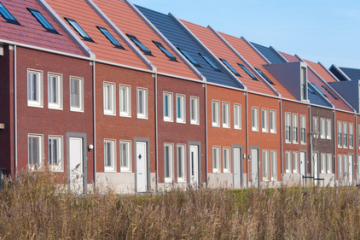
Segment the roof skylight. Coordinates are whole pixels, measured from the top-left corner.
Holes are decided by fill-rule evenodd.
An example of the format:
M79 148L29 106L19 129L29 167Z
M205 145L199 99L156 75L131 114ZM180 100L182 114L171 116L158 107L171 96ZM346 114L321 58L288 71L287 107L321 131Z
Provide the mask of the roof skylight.
M169 51L159 42L155 41L152 42L172 61L176 61L176 57Z
M243 64L238 63L239 66L250 76L253 80L257 80L257 79L254 74L249 71Z
M194 66L201 67L199 63L185 50L180 48L177 49L191 62Z
M316 94L310 86L309 84L308 86L308 92L311 94Z
M138 40L136 36L128 34L127 35L139 48L145 55L152 55L150 50Z
M68 21L68 22L78 33L82 38L86 41L94 42L91 37L87 34L75 20L68 18L65 17L65 20Z
M207 58L209 57L204 54L200 53L199 54L212 68L217 71L221 72L221 70L209 59L211 58Z
M273 85L275 84L258 68L255 68L256 71L268 82Z
M325 97L327 97L325 93L320 90L314 83L311 83L314 88L321 94Z
M106 28L97 26L97 27L105 36L115 47L120 49L124 49L124 48L114 37Z
M55 29L48 21L39 11L35 9L27 8L30 12L44 28L49 32L58 34L58 33Z
M225 59L219 58L224 64L225 65L237 76L240 76L241 77L239 73L228 63Z
M328 88L323 85L322 86L334 99L338 100L338 99Z
M0 13L5 20L9 23L17 24L20 25L18 21L14 18L10 12L6 9L4 5L0 2Z

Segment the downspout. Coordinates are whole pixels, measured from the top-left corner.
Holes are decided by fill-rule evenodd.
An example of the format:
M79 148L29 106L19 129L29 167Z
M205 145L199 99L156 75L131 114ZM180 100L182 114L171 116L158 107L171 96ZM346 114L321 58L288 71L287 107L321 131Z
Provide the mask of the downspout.
M358 174L356 174L358 171L358 142L357 144L358 139L357 136L358 132L357 115L356 113L355 118L355 135L353 132L353 139L355 151L354 162L356 165L357 166L353 169L355 170L354 173L356 181L357 183L358 178Z
M155 109L155 147L156 155L155 153L156 161L156 192L158 192L158 115L157 117L158 113L157 98L157 74L155 71L154 76L154 93L155 97L154 101Z
M309 105L309 131L310 147L310 162L309 160L310 166L310 176L312 176L312 165L311 167L313 156L313 138L311 133L313 128L312 127L312 123L311 119L312 115L312 107L313 106Z
M96 91L95 93L96 86L95 82L96 78L95 76L96 72L96 68L95 70L96 64L95 66L96 62L94 61L92 62L93 66L93 141L94 149L93 153L94 165L94 186L94 190L96 187L96 166L97 168L96 159Z
M281 163L281 177L284 172L284 157L283 148L284 150L283 141L283 122L282 118L283 114L282 105L282 101L283 100L279 99L280 105L279 103L280 107L280 137L281 147L280 145L281 149L280 155Z
M335 164L334 171L334 185L336 188L336 180L337 166L336 162L337 156L336 151L337 143L336 145L337 138L336 125L337 127L336 122L336 111L333 111L334 119L333 124L334 136L333 134L334 138L334 155L335 159L334 164L335 162L334 166Z
M14 173L16 177L18 164L17 154L17 150L18 146L17 141L17 102L17 47L18 46L14 45L13 53L14 55L13 59L14 63L14 149L15 147L14 158L15 169Z
M246 186L248 189L249 185L249 180L250 174L249 169L248 158L250 151L249 141L248 118L249 114L248 113L248 93L246 92L244 93L246 97L245 97L246 115L246 161L247 177Z
M208 186L208 152L208 123L207 104L207 84L204 84L205 92L205 101L204 105L205 111L205 169L206 167L205 171L206 183L206 189Z

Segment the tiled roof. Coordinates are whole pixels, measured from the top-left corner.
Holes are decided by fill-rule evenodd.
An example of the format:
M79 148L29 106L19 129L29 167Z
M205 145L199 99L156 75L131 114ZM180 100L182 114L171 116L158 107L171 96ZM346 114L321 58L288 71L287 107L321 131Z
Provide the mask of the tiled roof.
M159 72L196 79L199 79L190 68L183 63L177 55L177 61L172 61L152 42L155 41L160 42L165 48L173 54L176 55L144 21L130 7L125 1L119 0L92 0L123 33L128 34L135 35L147 48L151 50L153 56L149 56L145 55L153 64Z
M1 0L1 2L7 9L18 21L20 25L8 23L0 16L0 39L11 41L18 43L25 44L57 51L78 55L85 56L82 50L76 44L36 1L37 0ZM28 8L39 10L44 17L56 30L59 34L47 32L41 24L37 20L27 9Z
M286 98L288 99L295 100L295 97L282 85L262 66L268 63L247 43L242 39L227 34L221 33L220 33L222 37L224 37L227 42L234 47L236 51L240 53L253 67L258 68L274 83L273 87L277 90L276 91L280 93L282 98Z
M231 49L227 47L225 43L218 37L215 34L210 28L203 27L183 20L182 21L199 39L209 50L219 58L223 58L242 76L240 77L238 76L239 80L248 88L248 90L275 96L274 92L264 83L262 81L254 80L238 65L238 63L246 65L243 61L234 54ZM248 68L255 76L256 74Z
M360 80L360 69L351 68L339 67L351 80Z
M267 60L271 62L272 64L285 63L285 60L279 56L279 54L270 47L266 47L259 44L258 44L251 42L251 43L263 56L267 58Z
M45 0L62 19L65 17L75 20L94 41L95 42L83 41L96 56L97 59L114 63L126 65L145 69L149 69L138 56L134 52L130 50L126 43L122 41L90 6L83 0ZM125 49L125 50L115 48L113 44L101 33L97 26L105 27L113 36ZM72 30L74 29L64 20ZM75 30L74 34L78 34Z
M289 62L298 62L301 60L295 56L282 52L279 51L280 54Z
M319 75L324 81L329 82L337 82L335 78L330 74L329 73L323 66L318 63L315 63L307 60L303 60Z

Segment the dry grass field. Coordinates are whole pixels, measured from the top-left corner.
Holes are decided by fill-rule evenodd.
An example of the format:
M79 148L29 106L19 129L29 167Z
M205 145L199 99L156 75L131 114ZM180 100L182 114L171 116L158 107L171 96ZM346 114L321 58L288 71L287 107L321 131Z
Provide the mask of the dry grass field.
M120 196L108 189L97 189L86 195L77 195L69 191L59 192L59 183L54 175L46 171L33 173L24 172L19 174L16 180L6 179L0 191L0 239L360 239L360 214L356 187L323 188L313 187L306 188L304 193L302 187L292 188L284 186L277 189L250 189L243 191L232 191L228 189L201 189L182 191L175 189L164 194Z

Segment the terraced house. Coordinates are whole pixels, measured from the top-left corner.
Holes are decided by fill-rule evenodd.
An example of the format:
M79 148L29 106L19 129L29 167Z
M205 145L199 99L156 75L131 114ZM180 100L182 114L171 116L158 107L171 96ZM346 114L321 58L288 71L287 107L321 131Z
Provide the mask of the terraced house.
M199 186L240 188L268 186L275 187L281 183L298 184L304 175L325 179L325 184L353 184L358 180L357 168L359 144L360 70L333 66L328 70L320 63L316 63L249 41L243 37L239 38L177 18L174 14L164 14L133 4L126 0L65 0L0 0L0 64L1 104L0 125L0 168L4 168L6 173L14 176L19 170L42 171L46 166L61 176L66 176L70 187L85 192L95 186L111 187L118 193L161 191L174 186L182 188Z

